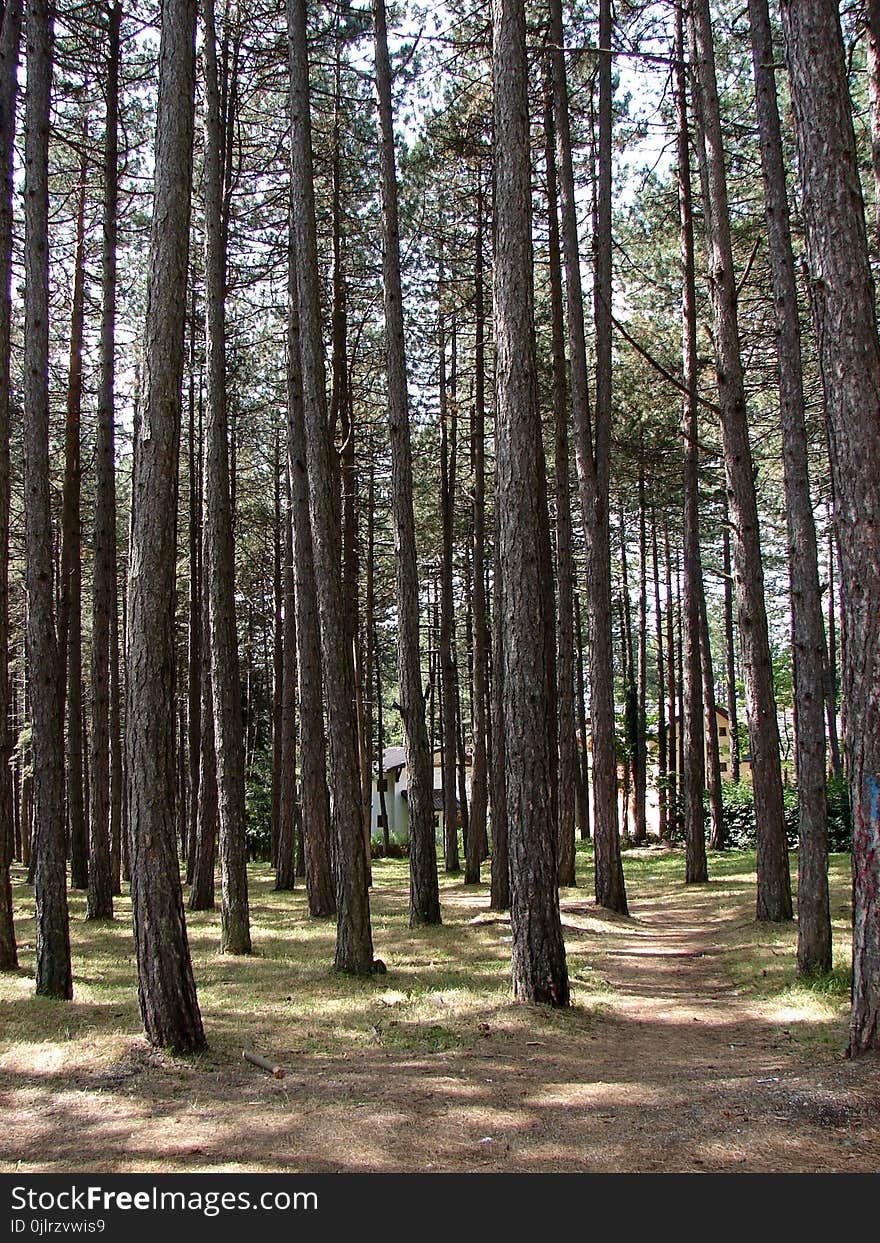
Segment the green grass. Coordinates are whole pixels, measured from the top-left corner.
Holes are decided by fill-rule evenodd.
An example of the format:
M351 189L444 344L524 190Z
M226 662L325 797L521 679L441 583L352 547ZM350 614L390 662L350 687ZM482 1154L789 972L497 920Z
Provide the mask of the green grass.
M335 925L308 917L304 892L276 893L268 865L250 867L251 921L255 953L246 959L219 953L219 911L186 914L200 1003L213 1057L239 1057L245 1045L280 1059L298 1052L331 1056L378 1046L403 1056L475 1046L488 1030L499 1037L528 1023L537 1033L563 1030L569 1022L586 1026L613 1005L615 993L606 955L639 921L685 910L695 925L709 926L730 982L768 1014L798 1015L802 1031L841 1033L849 985L849 856L831 857L835 950L834 972L822 979L800 980L795 968L796 926L756 924L754 918L754 851L709 853L710 885L684 886L681 850L624 851L623 862L633 924L592 907L592 844L578 843L578 888L563 891L564 902L588 903L585 925L566 936L575 1011L570 1015L513 1006L509 992L509 926L486 919L486 889L464 888L459 877L441 876L443 927L410 929L407 921L408 861L375 859L371 897L375 953L386 962L388 975L356 980L333 972ZM14 894L21 972L0 978L0 1052L64 1060L63 1046L75 1045L88 1064L112 1064L141 1029L128 896L118 898L114 923L86 922L84 894L70 894L74 1000L68 1003L33 996L33 899L20 868L14 868Z

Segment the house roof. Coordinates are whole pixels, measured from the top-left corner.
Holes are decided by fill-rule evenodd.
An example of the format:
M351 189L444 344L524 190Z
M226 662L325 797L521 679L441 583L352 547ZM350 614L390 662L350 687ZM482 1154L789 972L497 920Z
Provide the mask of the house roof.
M382 760L382 769L383 773L403 768L406 763L406 759L405 748L401 746L391 746L384 749Z
M392 771L398 771L406 766L406 756L405 747L398 745L394 745L385 748L383 752L382 769L383 774ZM442 752L440 748L435 748L433 754L433 766L438 767ZM470 756L467 763L470 764Z
M435 788L433 791L433 810L436 812L444 812L444 798L443 791ZM408 790L405 789L401 791L401 797L408 800ZM457 796L455 802L457 808L459 805Z

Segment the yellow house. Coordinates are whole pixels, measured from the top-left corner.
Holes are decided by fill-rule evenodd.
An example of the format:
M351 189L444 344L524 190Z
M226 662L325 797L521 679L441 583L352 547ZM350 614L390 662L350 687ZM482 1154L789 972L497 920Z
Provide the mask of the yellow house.
M718 739L719 760L722 781L732 781L731 748L731 733L728 712L723 708L716 705L716 724ZM678 719L674 718L669 724L668 745L670 757L677 757L678 737ZM740 756L740 780L751 782L752 774L750 756L746 754ZM708 755L707 740L704 735L704 761L708 768Z

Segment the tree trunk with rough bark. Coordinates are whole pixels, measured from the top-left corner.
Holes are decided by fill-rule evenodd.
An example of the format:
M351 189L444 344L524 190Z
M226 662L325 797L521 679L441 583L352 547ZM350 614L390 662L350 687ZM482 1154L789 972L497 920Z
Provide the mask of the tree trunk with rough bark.
M826 971L832 966L831 929L827 873L828 851L824 700L826 645L818 568L818 555L809 476L801 343L781 129L777 100L770 15L767 0L748 0L767 225L776 318L783 464L788 533L799 829L798 870L798 967L801 972Z
M880 0L865 0L866 48L869 93L871 116L871 156L874 190L874 206L875 228L880 239Z
M730 779L737 784L740 779L740 752L738 724L736 677L736 652L734 626L733 580L732 574L730 536L728 523L727 502L725 494L722 542L722 567L724 579L724 607L726 663L726 702L728 717L728 729L730 748Z
M118 181L118 111L121 2L114 0L108 8L108 44L106 78L103 208L102 299L100 354L100 380L95 458L94 576L92 601L91 714L91 792L89 825L88 918L97 919L113 918L113 889L111 797L110 684L112 628L116 590L115 373L116 264Z
M651 520L652 564L654 597L657 693L658 777L658 837L662 840L668 835L668 723L665 693L665 674L663 620L661 606L658 541L656 511L652 501Z
M81 137L82 146L77 197L65 421L65 464L62 494L61 567L58 610L58 644L61 669L61 692L67 719L66 776L68 837L72 888L83 890L88 888L88 839L83 800L82 653L81 434L83 385L83 351L85 304L85 219L88 139L87 113L84 109Z
M206 598L205 565L202 558L203 583L200 592L202 604L200 649L202 664L199 680L201 689L200 716L201 724L201 746L199 754L199 769L196 832L189 903L190 910L213 910L215 905L215 867L219 809L218 800L212 681L210 664L211 658L209 627Z
M558 212L558 202L552 80L549 76L545 86L544 117L545 158L547 167L548 250L551 311L556 519L556 570L557 592L556 625L558 780L557 791L557 865L559 886L575 886L575 799L578 780L574 704L574 663L572 533L569 473L568 411L562 278Z
M36 908L36 993L70 999L72 991L66 882L61 669L55 627L50 500L49 444L49 326L48 157L53 46L53 20L47 0L29 0L27 11L27 96L25 146L25 271L24 414L24 491L27 604L27 637L33 765L34 877Z
M488 667L490 642L486 590L485 422L486 418L485 356L484 196L481 170L477 169L476 220L474 263L475 367L471 457L473 476L472 519L472 575L473 681L472 703L473 725L470 815L470 833L465 863L465 884L480 884L480 866L487 843L488 769L487 747L488 723Z
M285 546L284 565L282 699L280 730L279 797L279 812L276 854L276 890L291 890L295 888L296 864L296 831L298 814L296 759L297 643L295 615L295 599L292 522L289 505L285 509Z
M219 814L219 846L221 889L221 951L236 954L251 953L246 856L245 771L235 600L235 564L230 493L226 381L226 254L228 227L224 211L223 159L225 118L221 115L221 85L218 71L214 0L201 0L204 26L205 99L205 168L204 172L207 417L205 440L204 527Z
M710 845L713 850L723 849L724 843L723 805L717 718L717 709L708 618L704 588L701 583L700 598L700 647L705 725L706 761L706 777L710 809Z
M704 148L706 234L717 368L717 380L728 497L734 537L734 563L752 763L753 784L757 829L757 919L782 922L792 918L791 889L783 809L779 738L764 591L764 579L754 469L749 436L737 310L737 292L731 238L722 129L717 86L709 0L692 0L691 17L698 141L698 153Z
M368 863L363 831L352 653L347 641L341 577L341 549L338 517L334 499L321 329L309 98L309 74L305 0L287 0L290 77L292 223L295 245L299 319L299 336L310 518L319 616L323 675L328 711L337 922L336 969L355 974L370 974L374 968L368 887Z
M440 497L442 540L440 575L440 613L439 646L442 734L441 742L444 849L445 869L448 875L460 872L458 836L459 811L455 785L456 724L456 669L454 649L455 609L453 590L453 531L456 464L454 424L450 445L449 411L446 391L443 286L442 275L438 295L439 313L440 467Z
M164 0L162 7L154 202L149 254L149 276L144 351L143 402L135 433L127 629L128 687L126 734L133 918L138 967L140 1007L148 1039L155 1045L189 1053L205 1046L188 945L176 845L174 729L174 613L178 463L181 412L180 405L192 171L196 6L193 0Z
M301 787L301 809L297 869L304 874L310 915L314 918L330 917L336 912L332 858L330 806L326 768L327 751L322 697L321 648L309 504L296 281L296 261L291 237L288 301L287 374L288 415L287 438L292 524L297 688L299 703Z
M500 560L504 567L506 600L513 602L501 618L506 787L509 833L513 993L518 1000L568 1006L569 986L557 891L555 781L556 749L553 592L545 469L537 395L532 273L531 208L525 20L523 0L493 0L493 68L496 180L496 250L495 281L498 435L497 451Z
M683 580L684 594L684 718L679 727L684 729L684 764L683 785L687 883L702 883L708 880L705 842L703 796L705 781L703 697L700 634L700 599L703 588L699 536L699 491L697 315L692 204L685 77L683 20L680 4L676 9L676 44L675 90L678 121L677 137L682 276L682 372L687 393L682 411L681 430L684 446Z
M397 658L401 717L403 722L408 781L410 856L410 926L441 923L434 828L432 760L426 725L419 634L418 566L412 490L412 458L401 279L397 179L395 163L391 79L384 0L373 0L376 84L378 100L380 173L383 231L383 265L388 415L392 468L391 504L395 535L396 596L398 613ZM454 747L451 753L452 779L448 791L444 779L444 796L455 804Z
M507 802L505 780L505 735L503 697L504 674L502 637L503 593L503 573L500 553L499 514L496 505L495 528L493 612L492 621L491 746L490 784L492 841L490 884L490 910L503 911L510 908L510 877ZM496 441L497 437L497 415L496 411Z
M617 822L617 778L613 689L613 659L609 514L609 491L611 400L611 117L612 93L610 53L600 53L599 226L597 240L597 381L595 446L591 426L574 178L573 172L561 0L550 0L550 28L561 213L561 234L566 280L572 411L579 485L588 555L591 729L593 744L595 891L599 904L625 914L627 907ZM608 0L600 4L600 48L610 49L611 11Z
M844 650L843 679L849 783L853 818L853 972L849 1046L851 1054L880 1049L880 695L880 491L877 486L877 464L880 459L880 350L875 313L875 292L871 271L838 6L831 0L783 0L781 7L803 190L811 290L828 424L835 495L835 523L840 552Z
M10 396L12 303L11 298L11 265L13 234L13 164L19 57L22 17L22 0L6 0L0 19L0 179L0 971L15 970L18 966L10 872L15 846L15 802L10 765L12 742L9 724L10 688L8 665L9 639L9 602L8 595L10 500Z

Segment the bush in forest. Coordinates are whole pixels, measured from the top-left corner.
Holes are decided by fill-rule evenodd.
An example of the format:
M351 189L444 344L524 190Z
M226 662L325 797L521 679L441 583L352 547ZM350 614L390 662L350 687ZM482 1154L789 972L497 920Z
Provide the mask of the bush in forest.
M400 859L409 858L409 846L408 841L400 841L392 837L389 842L388 850L384 851L382 838L374 837L371 841L371 859L383 858Z
M246 844L248 859L266 862L271 858L272 793L271 773L268 761L260 763L257 759L251 767L246 786Z
M733 848L754 848L756 841L756 826L753 789L749 782L722 782L722 794L725 844ZM846 852L851 849L851 824L848 793L845 780L831 778L827 784L829 851ZM796 787L785 787L783 793L786 832L789 849L796 848L798 841L798 795ZM709 815L707 807L706 816L708 832Z

